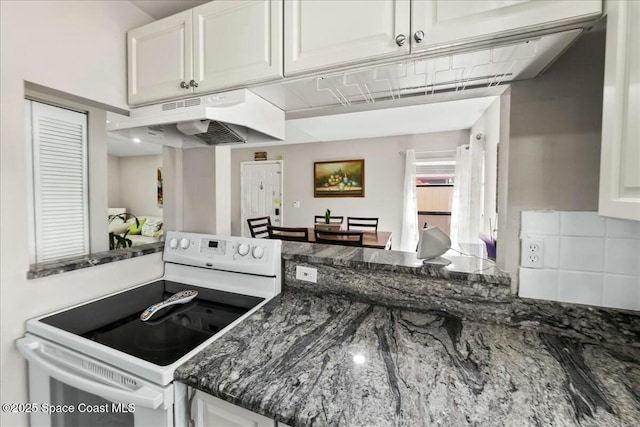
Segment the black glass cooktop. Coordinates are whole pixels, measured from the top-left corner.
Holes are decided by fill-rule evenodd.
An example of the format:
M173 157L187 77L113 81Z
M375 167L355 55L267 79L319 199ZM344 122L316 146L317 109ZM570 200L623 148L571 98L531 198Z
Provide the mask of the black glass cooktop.
M41 319L42 322L94 341L155 364L163 366L171 364L244 314L264 300L261 298L208 289L164 280L160 280L147 285L106 298ZM199 291L197 297L188 303L175 305L161 310L146 322L140 321L140 314L152 304L165 300L176 293L188 289Z

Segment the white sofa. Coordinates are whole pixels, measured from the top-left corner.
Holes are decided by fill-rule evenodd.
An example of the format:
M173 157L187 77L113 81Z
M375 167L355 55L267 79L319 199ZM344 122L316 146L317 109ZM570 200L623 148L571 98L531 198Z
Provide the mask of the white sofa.
M162 218L150 216L142 215L137 217L142 224L140 228L140 234L133 234L130 232L125 236L132 241L132 246L138 246L146 244L159 242L164 240L163 225ZM109 220L109 233L113 233L119 235L124 235L127 229L135 224L135 218L129 218L125 221L118 217ZM118 209L110 208L109 215L116 215L127 212Z

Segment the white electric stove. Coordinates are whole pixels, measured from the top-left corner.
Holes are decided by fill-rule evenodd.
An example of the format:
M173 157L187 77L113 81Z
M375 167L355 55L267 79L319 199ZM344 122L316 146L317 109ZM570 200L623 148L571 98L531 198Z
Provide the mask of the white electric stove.
M185 385L173 382L173 375L176 368L277 295L281 289L281 241L177 232L168 232L164 249L165 273L161 279L28 321L26 336L17 341L17 347L29 363L30 416L32 426L177 426L187 424L187 394ZM175 304L158 310L146 321L141 320L142 313L153 305L181 292L193 298L182 304Z

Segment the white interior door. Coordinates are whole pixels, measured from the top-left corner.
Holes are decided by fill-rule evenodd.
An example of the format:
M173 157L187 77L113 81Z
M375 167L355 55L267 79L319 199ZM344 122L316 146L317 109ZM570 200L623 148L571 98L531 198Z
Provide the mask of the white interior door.
M246 221L249 218L270 216L272 225L283 226L282 203L283 196L282 191L282 161L259 161L257 162L241 162L241 180L242 184L241 193L242 207L241 205L242 219L242 236L251 236Z

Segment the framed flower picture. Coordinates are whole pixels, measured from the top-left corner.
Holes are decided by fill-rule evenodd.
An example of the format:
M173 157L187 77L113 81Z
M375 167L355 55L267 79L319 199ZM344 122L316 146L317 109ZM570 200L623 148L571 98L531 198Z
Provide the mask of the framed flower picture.
M364 159L356 160L342 160L334 161L314 162L314 197L364 197L365 183Z

